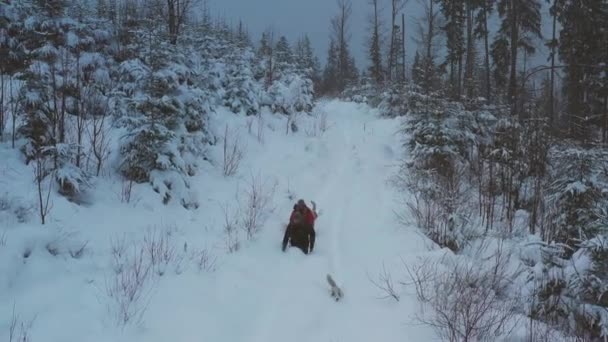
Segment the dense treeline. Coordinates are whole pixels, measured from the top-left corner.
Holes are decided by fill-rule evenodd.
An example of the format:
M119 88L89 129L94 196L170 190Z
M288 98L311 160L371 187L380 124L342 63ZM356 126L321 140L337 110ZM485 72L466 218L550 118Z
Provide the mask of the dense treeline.
M404 216L412 217L429 238L459 254L480 240L490 237L508 240L520 253L519 263L527 270L513 280L524 292L518 312L584 340L600 340L607 336L608 326L608 269L606 264L608 220L608 155L606 151L608 124L608 4L601 0L578 1L502 0L425 0L415 38L419 45L406 76L401 78L396 56L404 52L395 48L402 42L395 38L403 27L392 17L387 53L383 48L377 8L383 4L403 11L401 1L370 1L371 23L367 75L342 95L376 104L386 116L405 116L403 131L408 155L397 178L397 184L413 196L404 211ZM536 53L538 44L545 44L549 52L546 65L528 68L527 59ZM496 14L501 22L494 35L489 34L488 17ZM551 37L542 37L541 21L550 21L552 29ZM529 340L543 340L530 325ZM549 15L542 16L542 5L549 6Z
M290 114L312 111L314 82L318 82L319 66L305 34L292 49L284 36L274 41L265 34L260 44L254 44L244 26L230 27L220 19L212 19L203 2L189 0L179 1L100 0L91 2L60 0L47 1L33 0L0 3L0 137L12 140L12 147L21 149L27 163L34 163L38 184L51 177L55 179L62 194L75 201L90 184L89 180L106 170L119 171L128 181L150 182L166 203L174 199L188 208L197 206L196 199L188 197L189 177L197 172L199 163L205 159L205 147L217 140L207 129L208 114L220 106L245 115L258 115L264 106L275 113Z

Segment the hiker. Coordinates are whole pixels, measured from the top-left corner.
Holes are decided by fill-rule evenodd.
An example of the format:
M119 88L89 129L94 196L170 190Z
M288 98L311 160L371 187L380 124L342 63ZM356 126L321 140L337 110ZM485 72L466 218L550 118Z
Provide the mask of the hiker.
M308 254L313 251L314 247L316 234L313 225L306 221L306 216L299 210L295 210L294 206L294 212L292 213L290 222L286 228L282 244L282 249L284 253L288 243L292 246L300 248L304 254Z
M303 199L299 199L295 205L294 205L292 213L290 217L290 223L293 222L295 213L299 213L302 214L304 219L307 224L311 225L314 230L314 224L317 216L315 205L313 201L313 209L310 209L306 204Z

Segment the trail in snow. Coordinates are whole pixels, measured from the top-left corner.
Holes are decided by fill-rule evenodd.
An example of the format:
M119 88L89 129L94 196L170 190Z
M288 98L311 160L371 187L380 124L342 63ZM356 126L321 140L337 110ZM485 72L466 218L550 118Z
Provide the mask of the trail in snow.
M232 296L230 303L210 302L208 306L237 305L212 315L217 322L234 320L235 326L220 324L203 333L200 340L249 341L277 341L402 341L405 336L412 336L411 330L422 329L413 335L425 339L429 332L419 327L405 326L411 319L410 314L418 308L414 302L395 303L378 299L379 293L369 280L368 275L376 275L384 261L394 264L404 254L422 252L420 237L411 232L397 231L393 213L394 193L385 182L393 171L395 153L386 153L398 148L398 142L393 134L398 121L378 119L355 104L329 102L323 109L329 112L330 128L312 150L319 152L309 167L292 171L291 185L301 190L296 197L316 201L322 213L316 224L317 238L314 253L306 256L294 247L282 254L280 246L283 230L275 230L261 238L257 246L241 251L240 260L236 269L227 270L216 281L219 297ZM331 273L346 294L343 300L337 303L331 298L325 276ZM293 203L288 201L277 214L287 219ZM271 150L269 154L280 154Z
M116 200L122 185L103 183L91 208L82 208L57 198L54 209L56 230L32 225L11 232L8 245L14 262L0 264L8 290L0 301L7 308L16 302L23 317L37 317L31 339L55 342L82 340L92 341L201 342L309 342L427 341L435 338L428 327L408 324L419 304L404 292L399 303L379 298L383 295L370 281L369 276L376 278L384 263L393 274L396 287L404 274L401 261L410 262L416 255L425 253L425 241L413 230L400 228L394 218L395 192L385 183L395 170L396 157L401 153L399 137L393 133L398 127L399 119L378 119L370 108L352 103L332 101L319 104L317 110L328 112L328 130L321 136L310 137L304 133L311 120L302 120L299 133L286 135L284 116L266 115L264 143L260 143L248 130L245 120L230 113L217 113L214 125L223 132L225 124L241 128L241 137L247 145L247 155L238 178L223 178L212 165L192 179L192 189L199 193L202 208L192 212L160 204L158 197L146 184L136 188L133 203L126 205ZM105 309L109 301L103 290L111 259L109 239L125 234L134 239L141 237L148 225L175 225L174 239L180 248L186 241L191 248L207 247L220 258L215 273L196 272L193 267L179 275L166 275L158 283L141 327L123 332L114 327ZM254 241L241 241L243 246L237 253L225 255L222 238L223 213L218 204L234 204L234 192L258 172L269 183L276 179L279 185L274 200L276 210ZM317 238L313 254L305 255L294 247L282 253L281 242L286 224L294 203L299 198L316 201L321 212L316 224ZM79 233L72 243L91 241L89 254L78 261L67 257L50 257L44 247L57 231L63 235L64 231ZM16 170L10 182L15 190L35 192L30 178L17 177L19 173L29 172L12 150L3 150ZM326 278L329 272L344 290L344 298L338 303L331 298ZM23 249L21 245L36 247L26 263L19 259ZM70 322L70 329L56 329L66 322ZM0 334L7 325L0 320ZM288 189L296 198L287 198Z

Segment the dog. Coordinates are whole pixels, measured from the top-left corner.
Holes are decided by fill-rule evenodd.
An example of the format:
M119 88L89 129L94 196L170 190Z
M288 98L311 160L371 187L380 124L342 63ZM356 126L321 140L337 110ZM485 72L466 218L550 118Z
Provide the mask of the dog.
M338 301L343 298L343 293L341 289L337 285L335 281L333 279L330 274L327 274L326 278L328 283L331 287L331 296L336 300L334 301Z

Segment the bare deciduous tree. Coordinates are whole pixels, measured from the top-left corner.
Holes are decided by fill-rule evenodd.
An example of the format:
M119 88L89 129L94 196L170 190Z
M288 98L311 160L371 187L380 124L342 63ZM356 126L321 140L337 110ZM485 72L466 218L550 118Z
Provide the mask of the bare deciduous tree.
M349 29L349 24L352 13L352 2L349 0L337 0L338 10L338 14L331 19L331 25L333 38L336 43L337 53L337 78L336 82L339 90L343 90L347 83L353 76L353 67L349 49L349 43L351 36Z
M182 27L184 26L191 11L200 1L198 0L166 0L166 7L167 11L166 15L167 27L170 39L171 44L175 45L179 36L181 32Z
M46 157L42 153L41 151L36 154L38 154L33 165L34 179L36 183L37 187L38 197L38 203L39 215L41 220L41 224L46 224L46 219L52 207L50 200L51 191L53 183L50 179L47 185L47 189L45 189L44 181L47 177L49 173ZM55 177L50 177L52 179Z
M398 15L402 11L409 0L391 0L391 31L389 47L388 55L387 76L388 80L392 80L392 76L395 74L394 69L397 62L396 58L398 58L397 50L401 48L397 45L398 40L397 36L399 32L397 32L398 27L397 20Z
M226 125L223 140L223 175L226 177L235 175L237 171L244 156L244 151L242 146L238 138L238 134L230 134L229 132L228 125Z

